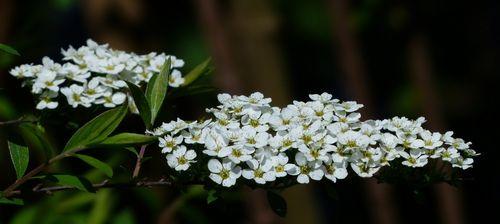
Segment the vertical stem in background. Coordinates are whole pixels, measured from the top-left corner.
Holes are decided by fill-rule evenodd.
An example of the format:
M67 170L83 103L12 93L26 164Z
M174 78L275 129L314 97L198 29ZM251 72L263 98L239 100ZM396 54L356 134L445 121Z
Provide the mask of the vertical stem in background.
M7 34L9 30L12 16L11 15L14 10L14 4L12 0L1 0L0 3L0 43L6 43L7 38ZM1 74L0 77L0 84L3 84L4 79L5 75Z
M408 48L409 66L411 77L414 84L420 95L421 104L424 115L429 119L428 124L432 130L444 131L445 127L442 115L442 111L439 105L440 100L436 90L434 82L432 78L432 69L427 50L428 48L424 38L420 35L415 35L410 41ZM448 224L457 224L464 223L462 208L462 201L459 190L445 183L442 183L435 186L435 193L438 198L437 202L442 222ZM449 173L451 171L447 165L445 172Z
M333 19L333 31L335 38L336 45L338 48L338 57L340 61L341 70L344 76L348 94L365 105L364 114L369 118L373 116L373 112L369 109L373 107L373 102L369 94L369 90L362 60L360 53L358 44L349 26L349 16L348 1L344 0L331 0L331 7ZM372 218L373 223L397 223L397 218L391 188L386 184L377 184L376 180L371 179L365 182L368 198L368 202Z
M242 94L244 91L241 81L238 77L238 73L235 66L232 53L228 45L228 40L226 31L221 21L220 14L218 6L214 0L196 0L196 6L198 11L198 15L201 26L204 30L206 38L210 46L214 60L215 66L217 69L215 79L216 85L228 92L234 94Z

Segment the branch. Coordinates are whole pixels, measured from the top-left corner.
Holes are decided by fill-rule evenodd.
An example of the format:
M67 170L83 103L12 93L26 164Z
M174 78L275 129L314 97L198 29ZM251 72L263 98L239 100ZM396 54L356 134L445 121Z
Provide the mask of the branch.
M133 177L134 179L138 177L141 167L143 158L144 156L147 145L142 145L139 154L137 156L136 164L133 173Z
M2 121L0 122L0 126L13 125L11 124L27 123L35 122L38 120L25 120L25 118L26 117L22 116L21 117L15 120L6 121Z
M137 188L145 187L166 186L173 186L177 184L173 182L164 178L154 181L147 181L145 180L141 181L137 181L122 183L110 183L109 180L106 180L101 183L93 184L92 187L97 190L104 188L122 189ZM68 190L72 190L77 189L73 186L59 186L41 187L38 185L27 192L36 193L40 193L51 194L54 192ZM193 185L204 184L200 181L195 181L191 182L183 183L186 185ZM16 190L11 192L11 195L19 195L22 193L21 190ZM26 190L22 192L26 194Z

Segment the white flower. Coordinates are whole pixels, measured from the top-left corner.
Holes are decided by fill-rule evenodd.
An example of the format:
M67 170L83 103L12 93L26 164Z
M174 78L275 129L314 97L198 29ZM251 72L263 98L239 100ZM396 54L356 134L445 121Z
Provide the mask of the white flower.
M449 148L443 150L441 154L441 157L443 161L446 161L451 162L452 160L457 158L460 157L460 153L459 155L458 150L453 147L449 147Z
M338 137L338 142L343 145L344 145L349 148L364 148L368 146L370 142L370 138L367 136L355 131L350 130L344 133L340 133L337 137Z
M58 106L58 102L52 101L52 99L57 97L58 96L58 92L47 91L43 93L42 94L41 99L39 103L36 105L36 109L40 110L45 109L54 109Z
M174 150L172 154L169 154L166 156L168 163L169 166L177 171L183 171L187 170L190 166L191 163L194 163L194 159L196 158L196 154L194 150L187 150L185 146L179 146Z
M469 168L472 167L473 159L471 158L465 158L459 157L453 160L452 161L452 167L455 167L460 168L464 170Z
M227 159L223 159L222 164L219 160L215 159L211 159L208 163L208 168L211 173L208 177L213 180L215 183L220 184L225 187L229 187L235 185L236 181L241 175L242 171L241 172L241 167L237 166L236 165L236 164Z
M278 131L287 130L294 126L295 124L298 120L299 111L298 111L297 107L296 107L292 105L285 108L284 108L280 111L273 113L271 117L269 117L269 122L273 127L274 129Z
M350 163L351 167L356 174L361 177L366 178L371 177L382 167L378 166L375 166L372 164L360 162L361 163Z
M251 153L255 152L247 147L243 147L238 145L234 145L232 146L224 147L218 154L219 157L226 157L236 164L238 164L241 162L247 161L252 159Z
M295 139L291 136L288 134L281 133L277 133L276 136L269 138L268 142L270 146L274 148L280 150L278 151L283 152L290 148L294 145L295 141Z
M19 79L33 77L34 75L32 71L32 66L30 65L21 65L10 70L9 73L15 77Z
M347 177L348 173L346 168L346 164L345 162L339 163L332 162L334 161L330 159L326 161L322 167L322 169L326 178L330 179L331 181L336 182L337 179L344 179Z
M268 144L269 133L265 132L258 132L254 129L247 126L243 128L243 138L240 142L239 144L249 147L256 148L261 148Z
M33 92L36 93L40 93L42 89L47 89L56 92L60 91L59 90L59 85L63 83L66 80L62 79L56 79L57 75L54 71L48 70L42 70L38 75L33 86Z
M321 180L324 175L323 171L321 168L321 163L315 162L308 162L306 158L303 154L299 152L295 156L295 160L298 167L298 169L291 171L295 171L290 173L292 175L298 175L297 180L298 183L305 184L309 183L310 179L310 178L314 180Z
M242 118L242 124L244 125L244 129L246 127L254 129L258 132L263 132L267 131L269 127L267 124L271 115L270 113L263 113L260 111L253 111L253 110L250 112Z
M169 86L174 87L178 87L183 84L185 80L181 76L181 75L180 71L176 70L173 70L171 74L169 76L169 82L168 80Z
M401 154L401 156L406 159L406 160L402 162L402 164L411 167L422 167L427 164L428 160L428 156L422 153L422 151L417 149L411 149L409 153L404 151L399 153Z
M253 159L245 162L248 165L249 169L244 169L242 173L243 177L247 179L253 179L256 183L260 184L264 184L267 182L274 181L276 178L274 171L270 169L272 169L272 163L270 162L266 162L262 164L260 164L257 160Z
M307 160L308 161L326 161L330 158L327 156L327 152L329 152L333 150L333 148L328 147L322 148L324 147L318 147L314 146L308 147L305 145L300 145L299 147L299 151L303 153Z
M254 92L256 93L252 93L249 97L245 96L239 96L238 98L240 101L248 103L251 106L256 107L267 106L271 101L271 99L269 98L264 98L264 96L263 94L259 92Z
M180 136L174 137L170 135L166 135L166 136L159 138L159 147L163 149L160 151L163 153L169 153L177 146L182 143L183 139L183 136Z
M310 99L315 100L313 101L318 101L322 103L338 102L337 98L332 100L332 95L327 93L322 93L321 95L319 94L311 94L309 95Z
M423 140L423 147L427 149L434 149L441 146L443 143L441 140L441 134L436 132L434 133L429 132L431 131L425 131L420 133L422 140L418 140L421 141Z
M104 92L105 92L107 87L105 87L101 85L99 85L100 83L99 78L92 78L87 84L84 93L84 95L94 100L102 96Z
M90 107L90 99L82 95L84 90L84 88L75 84L74 84L69 87L70 88L66 87L61 89L61 93L62 93L66 96L68 104L75 108L79 105L81 105L85 107Z
M289 173L295 173L298 167L294 164L288 163L289 159L284 153L281 153L276 156L271 157L271 162L273 166L275 175L277 177L284 177Z
M350 113L356 111L364 106L361 104L359 104L354 101L347 101L339 104L335 104L335 110L339 112L346 112Z
M225 153L219 154L223 148L225 148L228 144L228 140L223 138L224 137L215 132L210 132L212 133L207 134L205 141L205 150L203 150L203 153L208 155L211 156L215 156L224 157Z
M124 103L126 99L126 94L125 94L121 92L116 92L114 93L110 91L108 91L103 93L101 98L96 100L95 103L98 104L102 104L106 107L114 107L118 105L120 105Z

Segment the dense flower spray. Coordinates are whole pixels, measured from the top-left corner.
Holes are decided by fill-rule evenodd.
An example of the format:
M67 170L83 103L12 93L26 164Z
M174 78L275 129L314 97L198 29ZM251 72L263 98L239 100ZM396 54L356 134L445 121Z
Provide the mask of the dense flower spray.
M270 99L257 92L247 96L232 96L228 94L219 94L218 99L221 105L207 110L215 118L204 121L187 122L180 119L162 124L159 128L147 132L160 137L159 146L166 155L170 167L181 172L187 170L197 161L196 157L208 157L206 167L210 173L208 177L216 183L226 187L236 184L239 178L249 179L258 184L264 184L282 178L293 178L299 183L305 184L313 180L317 181L326 178L334 182L347 177L349 166L359 177L371 177L384 166L389 166L397 161L408 167L423 167L432 159L439 159L451 163L452 167L464 169L472 167L473 158L479 154L469 147L472 143L453 137L453 132L440 133L427 130L421 126L426 120L421 117L415 120L411 120L404 117L395 117L391 119L360 121L361 115L356 111L364 106L353 101L342 102L327 93L310 95L310 101L306 102L295 101L284 108L272 107ZM203 150L194 151L195 145L202 146Z
M23 84L31 86L31 92L40 97L36 109L53 109L58 107L60 96L64 96L68 104L75 108L80 106L87 107L98 104L107 107L114 107L124 103L127 97L127 81L140 86L148 82L153 75L159 73L168 58L171 62L171 73L169 77L169 87L178 87L184 83L184 79L178 69L184 66L184 61L170 55L160 54L153 52L146 55L139 55L109 48L108 44L100 45L89 39L86 46L82 46L77 49L71 48L61 50L65 63L61 64L55 62L48 57L44 57L41 65L26 64L10 69L10 74L24 81ZM131 108L135 111L134 101L130 100Z

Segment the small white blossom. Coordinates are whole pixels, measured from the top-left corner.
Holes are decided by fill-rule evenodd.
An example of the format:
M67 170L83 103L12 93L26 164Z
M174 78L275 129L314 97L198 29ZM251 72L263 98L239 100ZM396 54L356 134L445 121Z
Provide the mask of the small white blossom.
M196 154L194 150L187 150L185 146L180 146L174 150L172 154L169 154L166 156L168 163L169 166L177 171L183 171L187 170L190 166L190 164L195 162L194 159L196 158Z

